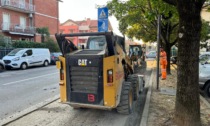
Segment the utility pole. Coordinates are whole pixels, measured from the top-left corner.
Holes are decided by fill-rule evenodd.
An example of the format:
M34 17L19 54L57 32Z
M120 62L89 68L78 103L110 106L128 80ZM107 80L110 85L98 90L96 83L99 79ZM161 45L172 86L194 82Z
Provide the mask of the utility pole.
M159 13L157 23L158 24L157 27L157 70L155 71L157 71L156 75L157 79L156 77L157 85L157 90L159 90L159 71L160 67L159 69L160 65L159 67L160 55L159 56L160 52L160 37L161 29L160 28L161 24L160 20L161 22L161 16Z

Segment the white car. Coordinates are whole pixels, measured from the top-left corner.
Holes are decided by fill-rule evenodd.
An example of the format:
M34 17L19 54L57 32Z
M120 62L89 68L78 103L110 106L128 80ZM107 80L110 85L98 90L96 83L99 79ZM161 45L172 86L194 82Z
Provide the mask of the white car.
M16 68L25 69L28 67L34 66L38 66L42 65L44 66L48 66L50 62L51 62L49 49L45 48L18 48L13 50L9 53L9 54L3 57L3 60L5 64L6 69Z
M146 54L146 58L156 58L157 54L156 51L150 51Z
M4 60L0 60L0 71L3 71L5 69L5 65L3 61Z
M199 59L201 59L206 57L210 57L210 52L203 52L200 56L199 54Z
M210 57L206 57L206 58L203 57L201 61L200 59L199 66L199 84L200 88L204 91L205 96L210 97Z

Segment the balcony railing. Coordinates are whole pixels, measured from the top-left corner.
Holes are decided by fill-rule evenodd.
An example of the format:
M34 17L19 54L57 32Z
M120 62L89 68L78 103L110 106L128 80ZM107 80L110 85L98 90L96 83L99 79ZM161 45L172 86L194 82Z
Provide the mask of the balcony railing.
M5 32L9 32L11 34L27 35L33 36L36 32L36 28L35 27L27 26L22 26L18 24L3 23L2 26L2 31Z
M13 10L24 12L28 13L32 13L35 12L35 6L31 4L19 1L20 0L1 0L1 6L5 8L7 8Z

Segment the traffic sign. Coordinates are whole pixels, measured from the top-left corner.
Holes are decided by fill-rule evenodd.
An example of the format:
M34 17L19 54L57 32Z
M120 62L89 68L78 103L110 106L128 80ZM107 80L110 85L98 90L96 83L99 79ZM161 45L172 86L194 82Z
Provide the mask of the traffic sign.
M98 8L98 19L108 19L108 8L106 7L102 7L104 8Z
M108 31L108 19L98 19L98 32L103 32Z
M102 7L104 8L98 8L98 32L104 32L108 31L108 8L106 7Z

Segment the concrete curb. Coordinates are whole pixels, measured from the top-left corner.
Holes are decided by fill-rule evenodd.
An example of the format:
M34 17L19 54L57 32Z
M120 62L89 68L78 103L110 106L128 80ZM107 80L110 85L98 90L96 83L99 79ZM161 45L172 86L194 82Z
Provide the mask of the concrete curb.
M59 97L61 96L57 95L52 98L50 98L46 100L43 102L39 103L24 110L20 112L18 112L4 119L0 120L0 126L4 125L9 124L9 123L14 121L32 112L49 104L59 99Z
M147 126L147 122L149 113L149 109L150 101L152 90L153 79L155 75L155 71L153 67L152 72L149 83L149 87L146 98L146 102L145 103L143 112L141 120L140 126Z

